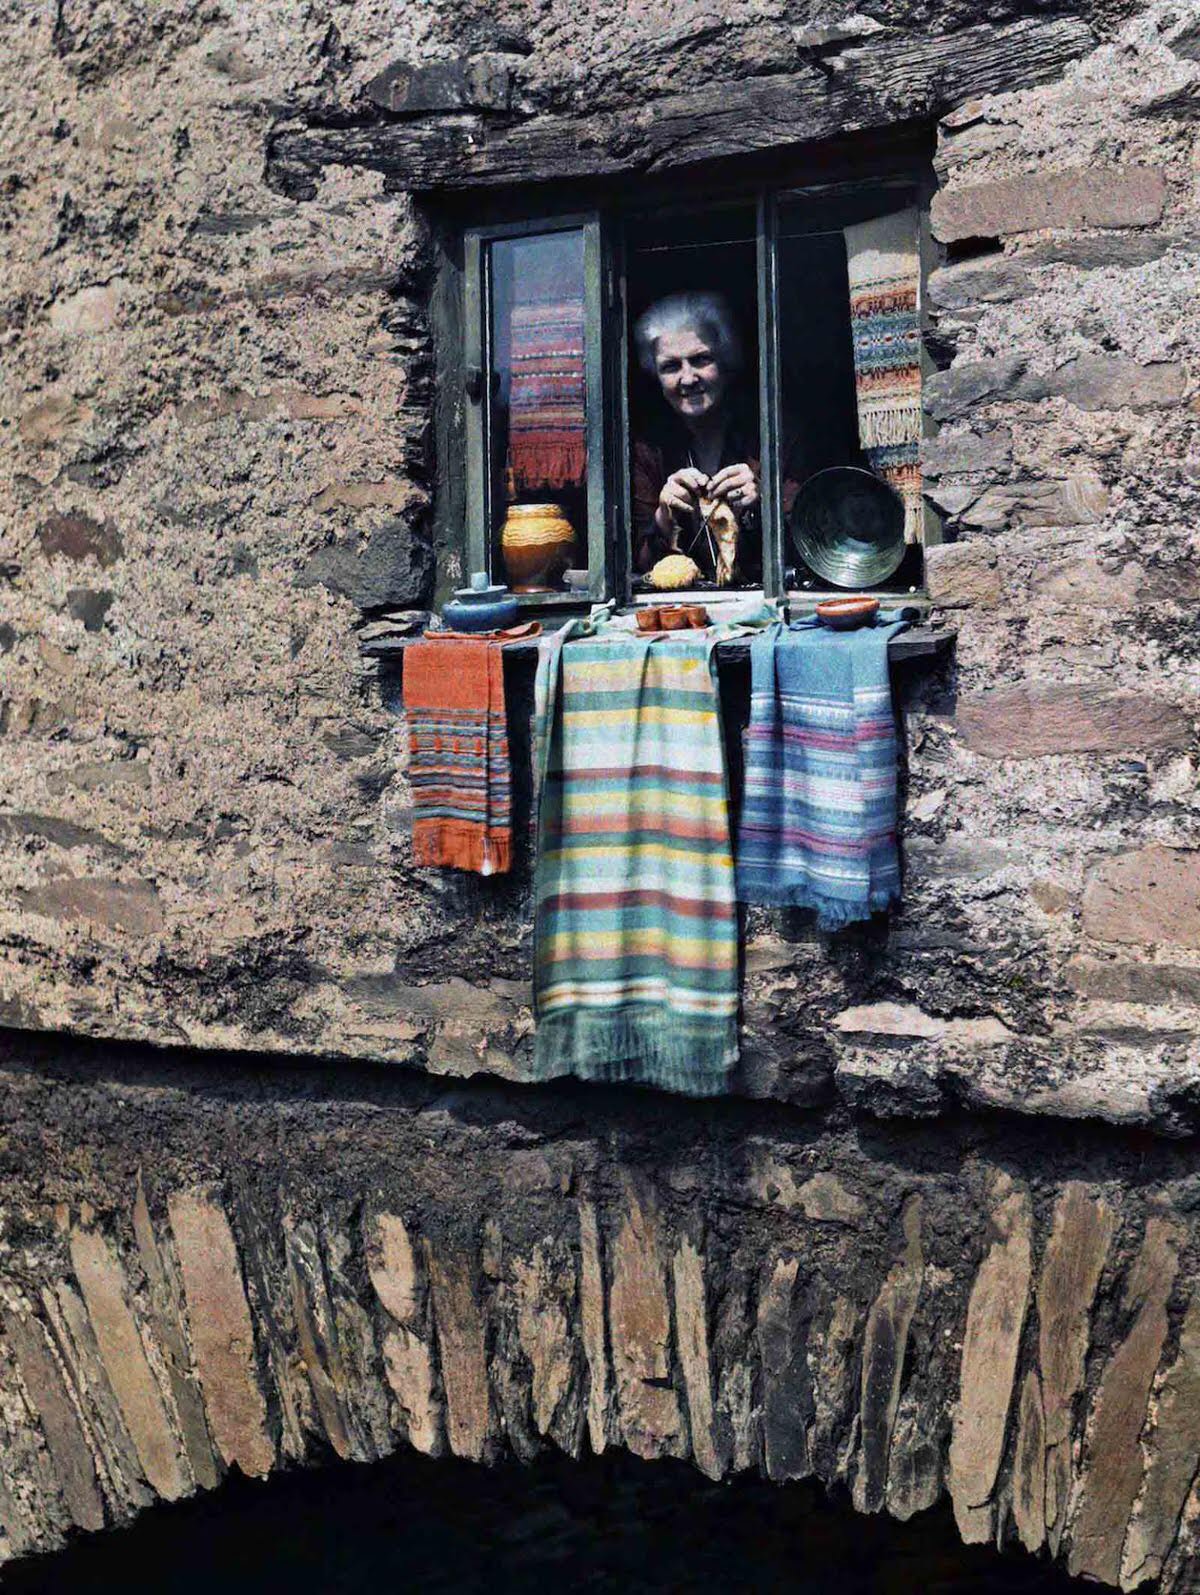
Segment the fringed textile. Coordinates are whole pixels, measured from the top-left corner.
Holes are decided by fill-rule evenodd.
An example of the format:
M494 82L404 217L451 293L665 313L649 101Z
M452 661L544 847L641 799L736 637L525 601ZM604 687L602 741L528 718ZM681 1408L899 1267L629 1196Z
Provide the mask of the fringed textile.
M594 1080L639 1082L700 1097L724 1092L738 1055L738 936L719 702L711 664L712 636L646 638L616 629L564 642L545 641L539 661L535 744L541 768L534 960L535 1074L543 1079L567 1074Z
M511 378L509 432L509 489L515 497L582 486L586 478L586 405L584 307L581 298L563 302L515 304L511 313Z
M850 294L850 307L860 442L872 468L901 494L905 508L905 538L908 543L920 542L923 518L919 448L921 433L921 350L918 310L919 259L917 211L908 209L845 228Z
M897 748L887 655L888 641L908 623L892 614L878 616L876 625L845 632L831 631L813 619L770 627L751 641L752 689L737 860L737 894L745 901L816 909L821 928L833 930L887 908L901 893L896 822Z
M417 866L457 868L487 876L510 871L512 858L510 761L506 722L501 635L431 634L405 650L403 692L409 739L409 777L413 800L413 855Z

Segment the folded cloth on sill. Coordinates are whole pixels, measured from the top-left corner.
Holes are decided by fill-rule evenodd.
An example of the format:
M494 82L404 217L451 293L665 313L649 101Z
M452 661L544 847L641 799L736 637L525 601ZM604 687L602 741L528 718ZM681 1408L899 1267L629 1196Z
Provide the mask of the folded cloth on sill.
M738 937L719 699L711 659L716 634L643 636L619 629L600 615L542 643L536 689L535 746L539 763L538 852L535 880L535 1076L637 1082L698 1096L723 1093L738 1055Z
M859 439L871 467L898 491L905 505L905 541L920 542L923 517L919 447L921 432L921 350L918 303L918 213L911 208L845 228Z
M409 777L413 800L413 855L417 866L450 867L487 875L507 872L512 867L511 782L502 657L504 643L536 634L540 627L526 625L507 632L479 634L431 632L404 652L403 693L409 740Z
M556 303L517 303L511 311L511 374L509 430L509 488L514 497L581 486L586 479L586 406L584 308L582 298Z
M835 929L885 909L900 896L900 879L896 829L897 744L888 665L888 642L909 623L896 613L878 614L875 625L844 632L829 630L813 618L769 628L751 642L751 716L746 738L744 790L738 840L737 889L743 901L816 909L821 929Z

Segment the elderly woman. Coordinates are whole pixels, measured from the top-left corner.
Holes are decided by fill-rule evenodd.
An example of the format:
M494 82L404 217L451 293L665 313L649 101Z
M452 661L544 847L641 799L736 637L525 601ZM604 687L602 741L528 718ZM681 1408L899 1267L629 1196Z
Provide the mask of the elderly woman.
M743 365L741 342L727 302L719 293L695 291L670 295L651 306L637 321L633 337L642 370L656 379L669 412L659 439L635 441L633 465L633 503L636 532L641 537L635 562L643 572L670 551L690 555L707 579L717 579L717 548L707 522L713 501L724 502L738 519L738 546L734 580L744 584L761 579L761 528L759 516L759 450L756 431L738 387Z

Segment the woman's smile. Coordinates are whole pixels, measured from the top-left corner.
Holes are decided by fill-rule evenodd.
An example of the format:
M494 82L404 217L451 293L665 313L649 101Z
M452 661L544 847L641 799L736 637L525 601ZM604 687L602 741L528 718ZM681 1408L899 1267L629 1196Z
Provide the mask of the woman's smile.
M654 360L655 368L665 399L679 414L691 418L703 416L720 406L728 382L712 348L690 329L678 332L663 332L656 341Z

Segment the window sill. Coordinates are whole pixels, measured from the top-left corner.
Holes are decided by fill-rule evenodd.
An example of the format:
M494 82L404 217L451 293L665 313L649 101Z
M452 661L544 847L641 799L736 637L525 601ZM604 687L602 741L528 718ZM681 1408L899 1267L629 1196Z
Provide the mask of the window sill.
M948 655L957 637L956 629L915 625L893 638L888 645L889 661L894 664L923 660L935 661ZM374 660L396 671L402 671L404 652L422 638L418 637L386 637L360 644L360 653L364 658ZM749 661L751 637L724 640L717 644L718 659L722 665ZM539 641L535 638L506 644L505 659L528 661L536 658Z

